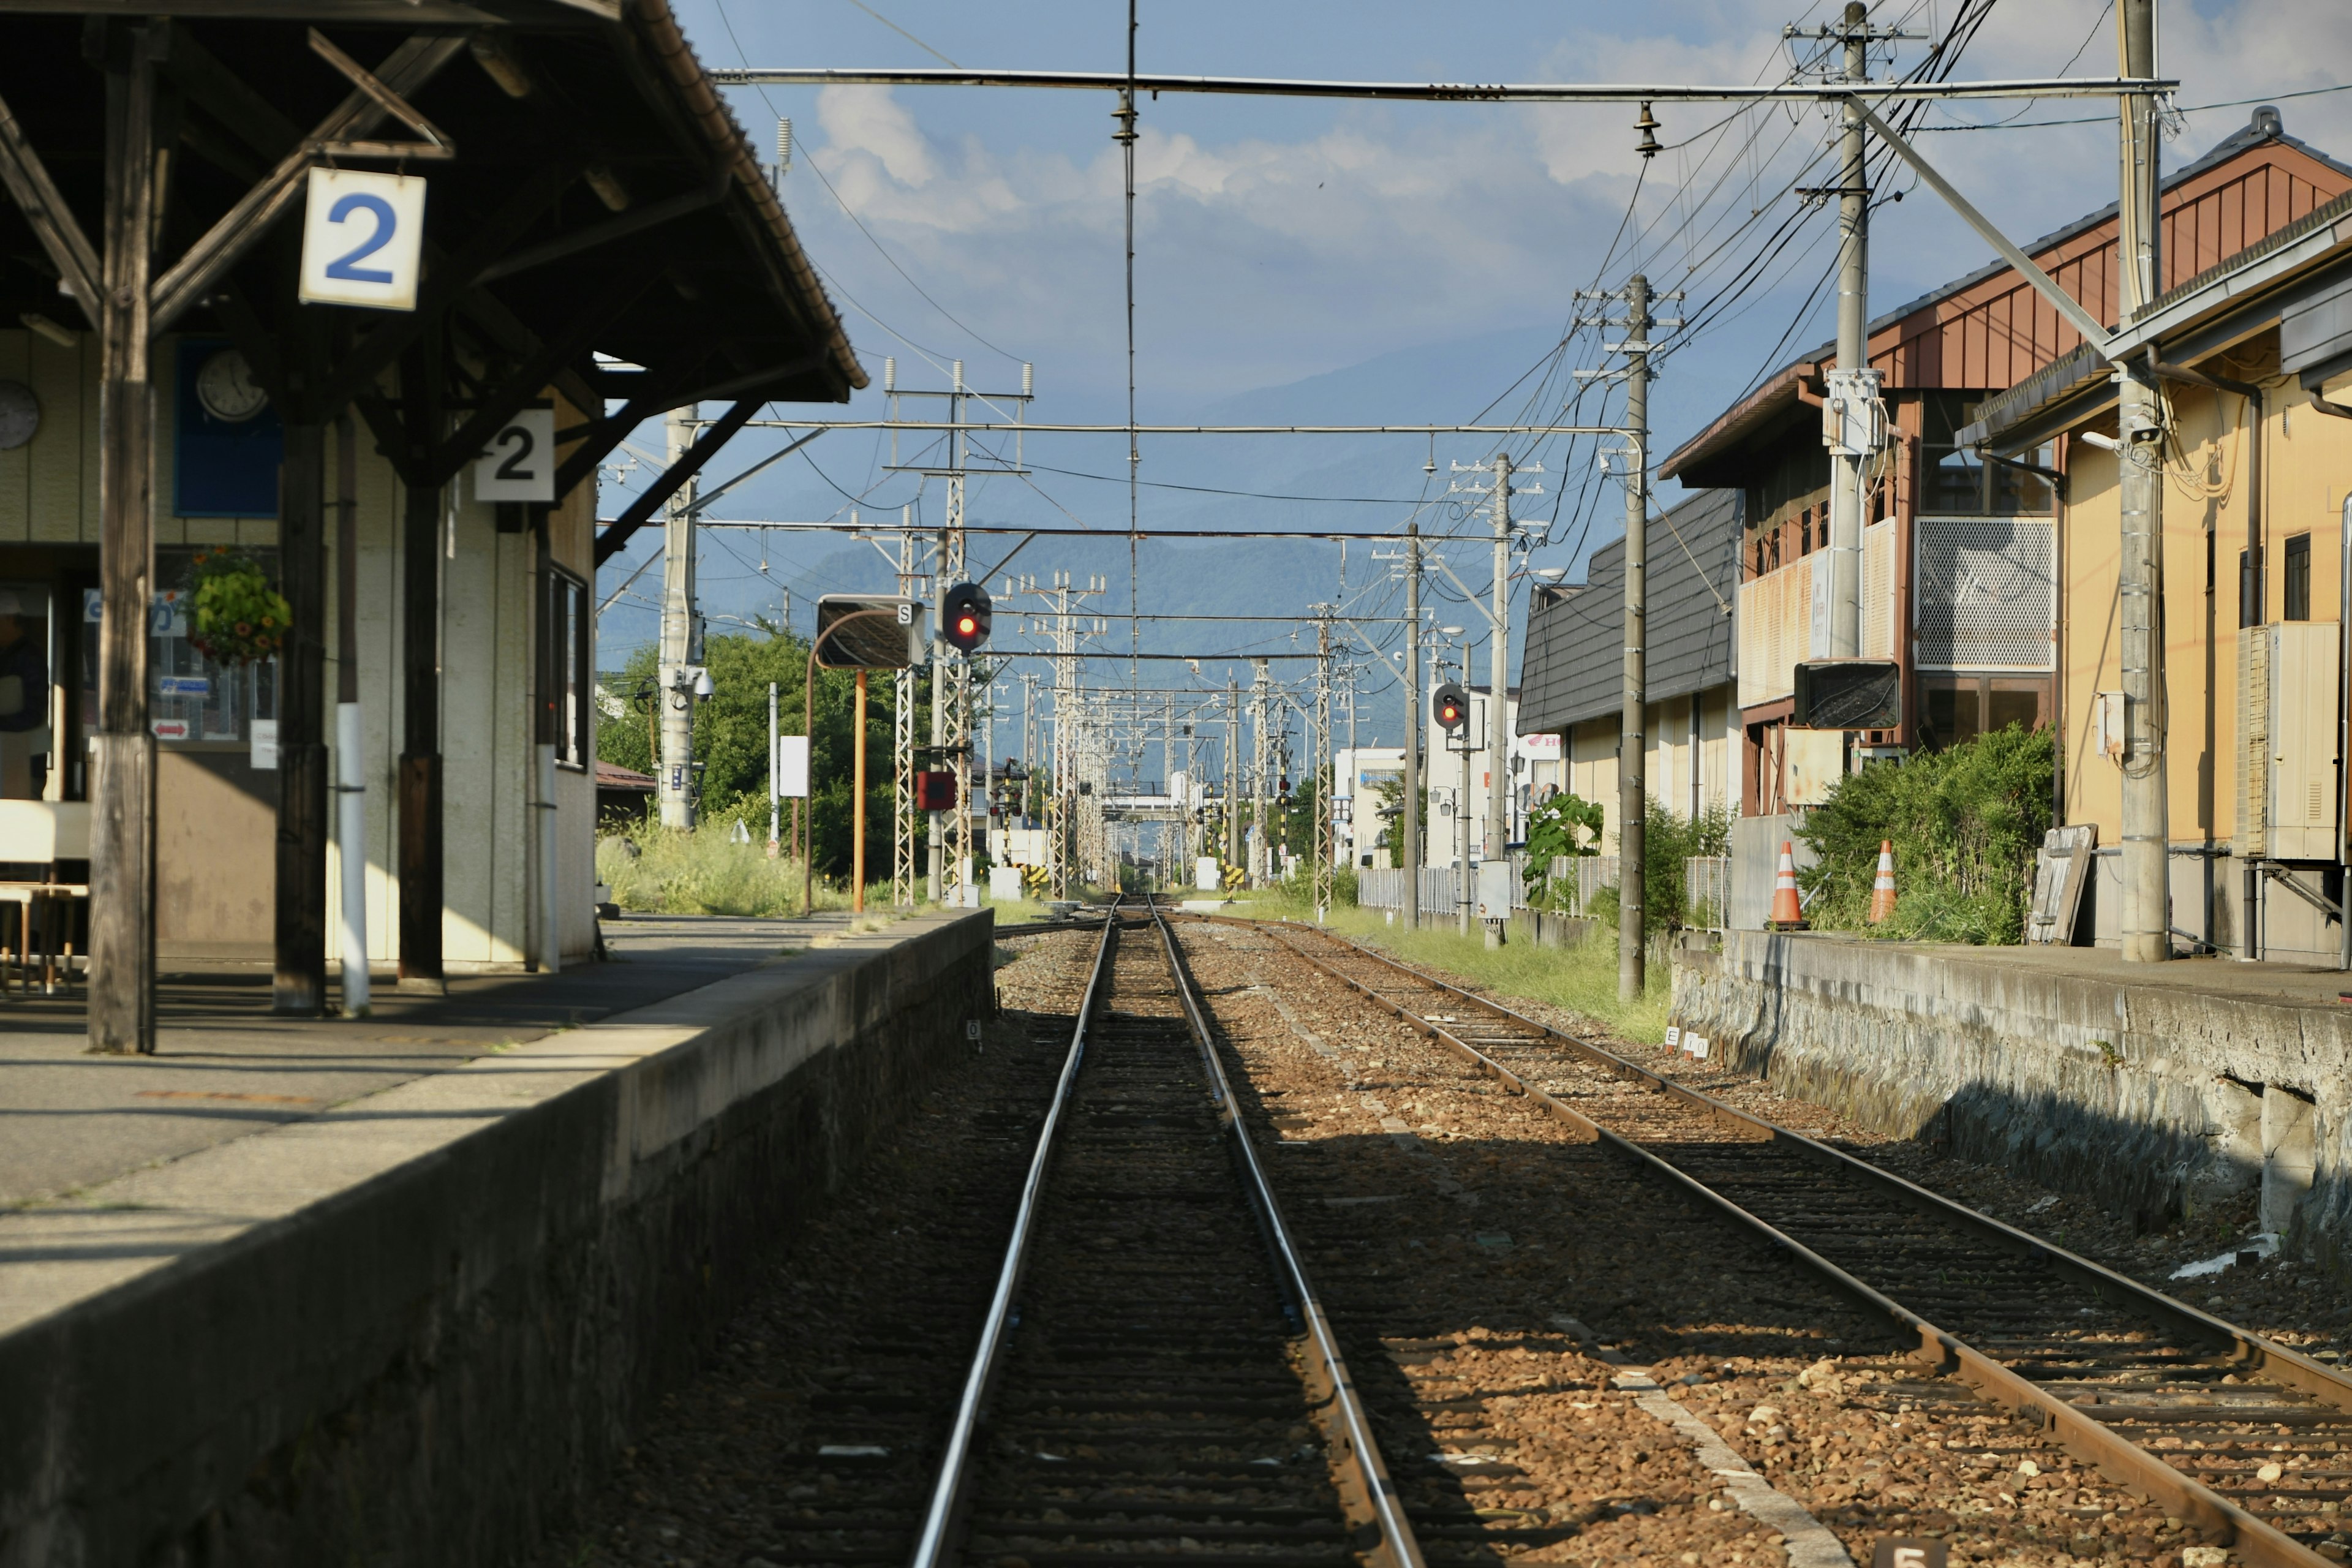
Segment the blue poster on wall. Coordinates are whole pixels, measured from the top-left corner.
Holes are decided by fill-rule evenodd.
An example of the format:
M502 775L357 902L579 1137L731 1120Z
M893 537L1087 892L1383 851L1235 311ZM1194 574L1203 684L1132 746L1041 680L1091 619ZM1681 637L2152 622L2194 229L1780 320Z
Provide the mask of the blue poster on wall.
M243 354L224 339L186 338L178 343L175 382L174 514L184 517L277 518L283 440L279 416L252 375Z

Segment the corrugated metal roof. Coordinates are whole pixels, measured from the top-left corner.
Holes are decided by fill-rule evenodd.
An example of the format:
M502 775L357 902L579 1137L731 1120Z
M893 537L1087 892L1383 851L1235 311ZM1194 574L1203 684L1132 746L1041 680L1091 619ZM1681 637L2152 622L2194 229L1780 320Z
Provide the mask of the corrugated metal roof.
M1729 683L1736 678L1734 616L1743 513L1742 492L1728 489L1704 491L1650 521L1647 532L1648 633L1647 691L1652 700L1665 700ZM1620 710L1622 688L1623 545L1622 538L1594 552L1584 584L1562 590L1531 616L1522 668L1517 730L1522 734L1550 732Z

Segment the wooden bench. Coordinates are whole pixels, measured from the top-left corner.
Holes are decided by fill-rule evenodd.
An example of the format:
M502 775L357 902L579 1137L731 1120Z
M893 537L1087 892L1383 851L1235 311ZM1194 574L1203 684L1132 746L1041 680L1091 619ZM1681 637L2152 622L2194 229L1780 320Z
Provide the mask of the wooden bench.
M70 983L73 959L72 914L75 905L88 903L88 883L61 875L61 867L88 861L90 812L88 803L0 800L0 863L21 873L31 868L37 875L0 878L0 904L17 907L14 933L0 941L0 995L11 989L31 990L33 963L39 958L43 993L55 992L62 979ZM39 915L39 953L33 952L36 914ZM17 985L9 984L12 971Z

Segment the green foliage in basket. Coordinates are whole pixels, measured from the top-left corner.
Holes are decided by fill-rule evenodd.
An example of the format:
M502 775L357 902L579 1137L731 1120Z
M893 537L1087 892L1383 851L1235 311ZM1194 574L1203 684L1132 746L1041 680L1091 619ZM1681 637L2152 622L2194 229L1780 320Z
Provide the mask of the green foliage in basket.
M250 559L225 546L198 552L191 563L187 586L192 602L191 641L199 651L218 663L239 665L277 657L290 626L290 606L260 567Z

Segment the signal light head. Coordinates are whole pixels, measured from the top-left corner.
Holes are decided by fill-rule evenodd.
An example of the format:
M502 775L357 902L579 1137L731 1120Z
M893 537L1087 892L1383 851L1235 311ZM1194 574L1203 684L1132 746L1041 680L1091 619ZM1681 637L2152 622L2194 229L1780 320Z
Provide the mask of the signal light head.
M1440 686L1433 696L1432 713L1437 723L1449 733L1459 730L1465 724L1468 712L1468 696L1458 684L1449 681Z
M977 584L968 582L956 584L948 590L943 602L942 630L946 642L962 653L971 654L987 640L990 634L992 617L992 604L987 592Z

